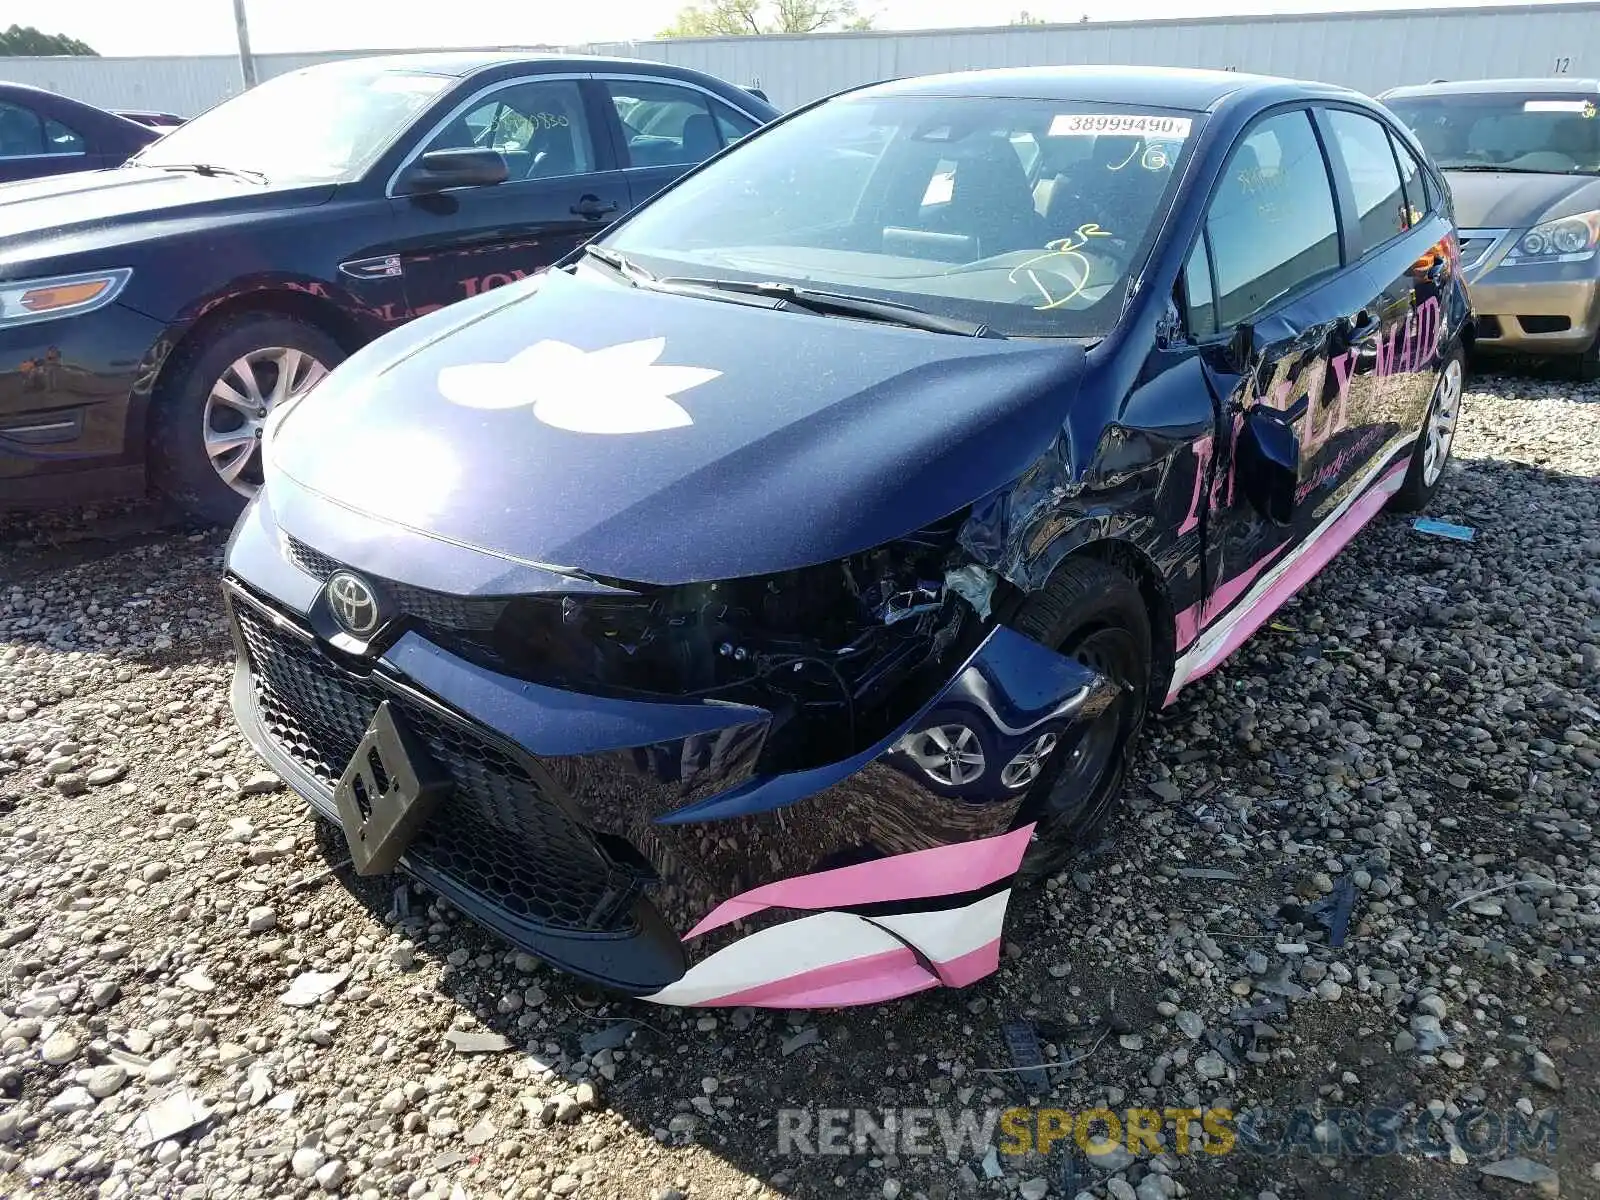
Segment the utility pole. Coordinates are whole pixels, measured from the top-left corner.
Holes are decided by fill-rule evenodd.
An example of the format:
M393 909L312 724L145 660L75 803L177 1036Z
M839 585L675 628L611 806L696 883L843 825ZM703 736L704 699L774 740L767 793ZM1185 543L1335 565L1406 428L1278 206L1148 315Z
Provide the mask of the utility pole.
M233 0L233 5L238 43L239 57L244 87L248 90L256 85L257 81L255 66L250 46L245 4L245 0Z

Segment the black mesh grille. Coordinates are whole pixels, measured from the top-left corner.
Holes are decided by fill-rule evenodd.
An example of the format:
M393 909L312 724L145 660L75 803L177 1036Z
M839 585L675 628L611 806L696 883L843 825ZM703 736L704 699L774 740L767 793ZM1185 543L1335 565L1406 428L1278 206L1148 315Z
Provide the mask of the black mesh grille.
M318 579L325 579L341 566L336 560L325 555L295 538L285 537L288 555L297 568Z
M385 699L454 781L453 791L409 848L408 855L523 920L562 930L613 932L629 928L631 899L641 882L637 875L609 861L588 833L568 816L518 760L486 740L407 697L343 670L317 649L274 627L240 601L233 606L247 652L258 710L267 734L300 765L331 790L355 751L380 701Z

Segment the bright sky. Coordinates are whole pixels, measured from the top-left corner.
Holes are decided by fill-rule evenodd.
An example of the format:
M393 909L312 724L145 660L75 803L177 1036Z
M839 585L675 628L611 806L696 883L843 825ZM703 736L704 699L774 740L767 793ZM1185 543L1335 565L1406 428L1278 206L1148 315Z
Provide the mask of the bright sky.
M671 21L683 0L606 0L602 3L559 4L541 0L246 0L252 45L255 52L407 48L539 43L560 44L651 37ZM0 11L4 24L17 23L79 38L104 55L232 53L236 48L231 0L157 0L143 4L120 0L6 0ZM863 0L861 11L873 13L878 28L905 29L1004 23L1021 11L1055 21L1134 19L1204 15L1415 7L1457 8L1474 6L1475 0L1267 0L986 0L987 21L975 15L975 0Z

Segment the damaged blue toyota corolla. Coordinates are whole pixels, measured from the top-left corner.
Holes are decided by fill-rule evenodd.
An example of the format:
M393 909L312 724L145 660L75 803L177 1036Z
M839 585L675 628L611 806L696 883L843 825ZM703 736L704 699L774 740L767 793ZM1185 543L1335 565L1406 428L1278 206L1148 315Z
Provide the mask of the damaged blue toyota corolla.
M233 533L224 585L240 652L232 703L254 747L315 809L344 828L359 872L405 871L520 947L580 976L662 1004L804 1007L867 1003L976 980L994 970L1012 887L1051 872L1106 826L1145 713L1215 666L1386 504L1418 508L1440 482L1458 413L1469 321L1447 192L1410 135L1374 103L1344 91L1226 73L1054 68L974 74L874 85L792 114L714 158L554 271L447 308L375 342L273 420L265 451L267 484Z

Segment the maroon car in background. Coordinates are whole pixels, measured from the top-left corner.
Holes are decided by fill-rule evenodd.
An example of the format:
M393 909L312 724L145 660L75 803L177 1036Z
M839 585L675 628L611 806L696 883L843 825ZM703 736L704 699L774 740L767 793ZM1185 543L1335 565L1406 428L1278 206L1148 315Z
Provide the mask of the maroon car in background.
M44 89L0 81L0 183L117 166L166 132Z

